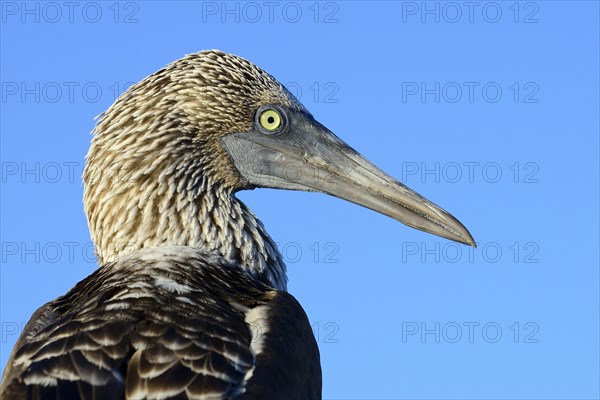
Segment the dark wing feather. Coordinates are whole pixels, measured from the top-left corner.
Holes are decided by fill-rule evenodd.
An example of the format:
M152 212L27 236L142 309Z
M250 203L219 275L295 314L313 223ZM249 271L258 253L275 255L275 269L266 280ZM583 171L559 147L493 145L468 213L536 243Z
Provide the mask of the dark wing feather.
M245 393L239 397L244 400L257 399L321 399L322 377L319 351L308 319L303 309L293 296L285 292L278 292L269 304L269 313L266 323L269 327L265 334L264 347L269 350L258 354L256 358L256 367L251 379L246 383Z
M97 278L102 274L96 273L81 282L66 295L41 307L32 317L24 330L6 367L0 394L3 399L53 399L80 398L84 399L101 398L123 398L125 370L127 356L131 350L126 338L131 334L134 317L132 313L120 315L118 320L108 313L102 316L103 311L94 297L88 297L98 286Z
M281 391L259 396L260 386L273 391L278 383L288 388L287 398L320 398L320 371L318 364L318 351L304 312L290 295L277 292L213 257L196 253L192 256L167 251L158 255L133 257L103 267L77 285L68 293L36 311L22 333L4 373L0 394L1 399L74 399L173 398L280 398ZM251 351L252 332L245 319L246 312L256 306L269 305L269 323L274 325L266 343L273 346L273 356L256 355ZM291 327L298 340L308 339L309 349L300 348L283 340L286 330ZM300 376L301 386L292 384L288 376ZM307 389L307 377L315 378L319 383ZM290 350L300 352L301 357L285 355ZM310 369L303 357L311 357ZM253 370L252 379L246 379L249 370ZM275 379L269 384L269 375Z

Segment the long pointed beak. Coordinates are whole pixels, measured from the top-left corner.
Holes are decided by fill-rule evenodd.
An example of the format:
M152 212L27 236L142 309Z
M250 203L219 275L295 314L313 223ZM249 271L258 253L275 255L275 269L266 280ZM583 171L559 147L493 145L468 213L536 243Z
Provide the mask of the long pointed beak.
M449 213L385 173L363 157L308 114L299 113L291 118L289 131L281 135L268 135L258 132L234 134L223 139L236 166L242 175L254 186L322 192L349 201L376 211L414 228L464 244L475 246L475 241L467 229L454 217Z

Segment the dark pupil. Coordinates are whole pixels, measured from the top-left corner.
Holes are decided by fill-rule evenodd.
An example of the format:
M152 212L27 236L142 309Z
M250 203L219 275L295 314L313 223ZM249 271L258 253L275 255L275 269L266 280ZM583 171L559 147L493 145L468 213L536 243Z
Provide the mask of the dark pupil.
M273 124L275 121L274 117L272 116L271 116L267 118L267 120L269 124Z

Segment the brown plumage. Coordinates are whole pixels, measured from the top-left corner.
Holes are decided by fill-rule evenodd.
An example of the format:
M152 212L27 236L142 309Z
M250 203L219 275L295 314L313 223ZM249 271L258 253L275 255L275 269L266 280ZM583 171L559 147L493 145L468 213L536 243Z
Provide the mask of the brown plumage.
M101 267L63 296L37 309L22 333L6 366L0 388L1 399L247 399L312 399L321 398L321 373L318 349L305 313L286 289L285 265L274 243L253 213L234 196L238 190L262 187L326 192L380 212L408 225L467 244L475 244L470 234L454 217L376 168L324 127L273 77L244 59L218 51L206 51L184 57L129 88L101 117L94 132L84 174L84 207ZM291 178L285 171L292 163L302 173Z
M233 194L250 186L233 165L219 139L233 132L245 132L253 126L256 109L263 104L280 104L300 110L302 106L286 89L267 73L242 58L217 51L208 51L189 55L174 62L131 87L103 114L95 130L84 173L84 204L92 237L101 264L141 248L175 244L214 250L230 261L246 265L256 275L266 275L263 280L279 288L285 289L285 267L273 243L258 220Z
M109 263L75 286L70 292L39 309L26 327L5 374L2 389L2 399L18 399L35 398L50 399L191 398L281 399L294 392L301 398L312 399L320 397L320 371L318 351L307 319L299 304L287 293L277 291L249 277L234 266L224 263L222 259L184 247L171 246L160 249L144 249L116 263ZM260 306L268 306L269 311L264 320L251 321L251 327L246 319L247 311ZM274 358L267 353L253 353L252 342L264 341L268 343ZM295 342L282 341L280 336L267 337L278 329L294 333ZM310 343L293 351L286 351L286 346ZM295 366L294 375L281 366L284 357L284 365Z

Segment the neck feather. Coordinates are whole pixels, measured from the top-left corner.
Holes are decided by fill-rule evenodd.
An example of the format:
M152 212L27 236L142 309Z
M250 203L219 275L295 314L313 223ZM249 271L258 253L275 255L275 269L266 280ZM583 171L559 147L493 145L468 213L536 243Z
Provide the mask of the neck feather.
M107 180L107 168L98 167L97 179L90 179L89 173L92 169L88 160L86 171L84 203L92 238L95 244L97 256L102 263L113 261L140 249L176 245L187 246L220 256L264 283L279 290L286 290L287 277L285 264L275 244L265 230L262 224L250 210L229 191L204 176L190 179L190 174L185 174L179 179L175 170L144 174L139 171L135 174L122 173L130 168L121 168L121 175Z

